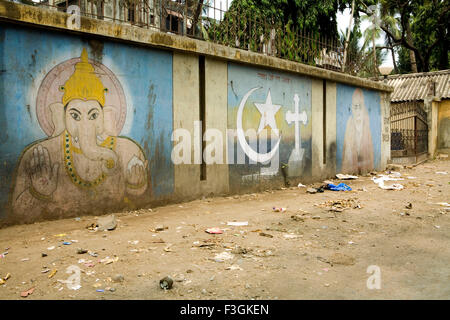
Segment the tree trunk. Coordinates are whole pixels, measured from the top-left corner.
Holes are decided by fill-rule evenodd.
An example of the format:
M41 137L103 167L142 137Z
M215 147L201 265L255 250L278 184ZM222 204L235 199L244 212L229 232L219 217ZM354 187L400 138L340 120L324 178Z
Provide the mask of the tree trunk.
M398 73L397 64L396 64L394 48L393 49L392 41L390 37L387 37L388 41L388 45L389 45L392 57L394 69L395 74L396 73Z
M413 50L409 50L410 59L411 65L411 69L413 73L417 73L418 71L417 66L415 53ZM411 30L409 21L406 21L406 34L408 43L412 45L413 44Z
M375 34L375 30L373 30L372 41L373 47L373 51L374 67L374 76L375 78L378 74L377 63L376 51Z
M194 16L192 24L192 32L194 36L195 34L195 29L199 20L200 15L202 11L203 5L205 0L199 0L197 6Z
M354 12L355 0L353 0L352 3L350 19L346 37L345 44L343 60L342 70L344 73L346 64L347 59L347 55L349 40L351 32L353 17Z

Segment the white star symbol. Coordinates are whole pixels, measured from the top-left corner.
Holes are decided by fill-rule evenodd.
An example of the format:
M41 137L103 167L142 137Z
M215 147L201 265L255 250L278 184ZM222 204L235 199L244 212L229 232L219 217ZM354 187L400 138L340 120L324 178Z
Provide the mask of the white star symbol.
M258 130L258 134L268 125L274 132L278 137L279 135L279 131L277 127L275 119L275 115L281 107L281 105L274 105L272 102L271 94L269 88L268 94L266 100L267 101L263 104L254 103L258 110L261 114L261 118Z

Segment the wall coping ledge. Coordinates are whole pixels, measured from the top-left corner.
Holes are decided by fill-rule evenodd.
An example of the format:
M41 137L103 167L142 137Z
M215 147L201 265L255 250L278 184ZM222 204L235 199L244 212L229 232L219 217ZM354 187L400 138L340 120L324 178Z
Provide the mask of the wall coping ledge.
M63 12L0 0L0 21L30 25L38 27L78 34L88 34L116 40L135 43L140 45L169 50L207 56L228 61L284 71L351 85L387 92L393 92L393 88L381 82L374 81L320 68L262 54L229 47L205 41L124 24L81 16L81 28L77 30L69 29L67 25L67 19L70 15Z

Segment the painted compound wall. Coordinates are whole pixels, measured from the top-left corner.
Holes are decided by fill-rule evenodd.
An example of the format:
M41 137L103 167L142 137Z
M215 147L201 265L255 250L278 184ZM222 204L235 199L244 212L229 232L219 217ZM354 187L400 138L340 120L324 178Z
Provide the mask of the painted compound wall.
M156 199L167 198L174 190L174 169L170 158L172 123L172 53L147 49L112 42L95 40L35 29L0 25L0 126L2 132L0 136L0 217L8 217L21 223L54 217L66 217L86 213L103 212L125 207L137 207Z
M228 158L231 190L245 190L257 187L264 188L267 183L273 184L275 180L282 181L286 178L302 177L310 178L312 173L311 136L311 78L280 72L228 63Z
M437 139L437 149L450 149L450 100L443 100L439 103L438 112L438 118Z
M335 73L335 80L324 70L328 78L324 80L315 68L305 72L277 70L257 62L250 64L239 63L240 51L236 52L235 58L219 59L211 55L204 56L190 52L157 49L132 42L117 42L87 33L74 34L2 23L0 32L0 222L26 223L41 220L111 212L197 198L203 196L242 193L322 180L339 172L360 173L384 168L389 157L389 93L339 83L343 75ZM186 161L174 163L174 156L179 156ZM364 83L359 79L352 79L349 83Z

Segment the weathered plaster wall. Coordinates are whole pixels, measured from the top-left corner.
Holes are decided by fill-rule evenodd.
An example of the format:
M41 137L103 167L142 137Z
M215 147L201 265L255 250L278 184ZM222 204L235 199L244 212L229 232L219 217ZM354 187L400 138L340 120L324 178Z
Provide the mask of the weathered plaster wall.
M444 149L450 149L450 100L442 100L439 104L438 110L437 141L437 150Z
M226 134L226 98L227 66L225 62L207 58L205 64L205 121L206 125L205 130L212 129L218 130L222 142L222 160L218 163L206 165L206 179L201 180L201 162L204 162L202 152L202 132L197 125L200 121L199 67L199 59L196 55L177 53L173 54L174 107L174 132L184 134L179 129L186 130L188 134L184 137L190 140L190 161L175 166L175 193L177 198L184 199L194 198L201 195L220 194L228 192L228 167L225 162L226 152L225 138ZM176 138L174 144L182 143L182 139Z
M353 173L384 167L389 156L389 132L383 121L389 114L389 88L383 84L275 58L204 42L138 28L82 18L82 28L77 31L66 31L65 14L0 1L0 124L4 132L0 137L0 221L24 222L107 212L199 197L203 195L248 192L292 184L318 181L342 171L349 150L364 160L364 154L374 154L370 164L362 168L356 163L346 167ZM363 128L370 133L371 141L359 139L351 120L353 104L368 109ZM188 163L173 163L173 155L184 133L190 144L186 150ZM216 162L205 164L207 158L202 159L201 151L214 156ZM353 102L354 92L361 92L364 103ZM205 127L203 131L196 130L196 125L201 119ZM204 68L199 65L204 58Z

